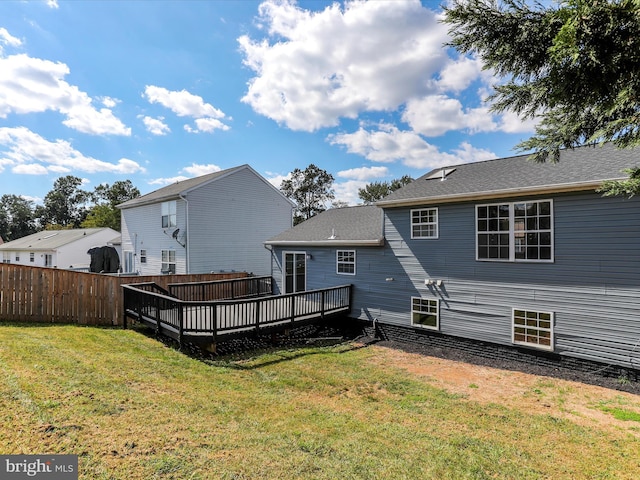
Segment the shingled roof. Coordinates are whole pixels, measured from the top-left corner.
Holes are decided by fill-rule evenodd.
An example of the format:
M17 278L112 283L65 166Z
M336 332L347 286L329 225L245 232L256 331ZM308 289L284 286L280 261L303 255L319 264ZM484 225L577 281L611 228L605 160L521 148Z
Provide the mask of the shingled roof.
M592 191L599 187L604 180L617 180L629 177L621 171L627 168L640 167L640 149L617 149L612 143L601 146L585 146L570 150L562 150L559 163L536 163L530 160L528 155L524 155L447 167L434 170L389 195L376 204L385 208L505 197L578 191Z
M117 207L120 208L127 208L176 199L193 189L206 184L243 169L248 169L254 172L258 177L263 178L258 174L247 164L240 166L176 182L137 198L124 202Z
M383 215L381 209L373 205L359 206L329 209L266 241L265 244L272 245L293 246L297 245L324 246L356 245L361 246L379 246L384 244L383 231Z
M117 234L113 229L106 228L94 228L61 230L45 230L2 244L0 250L13 251L17 251L28 250L33 251L54 250L83 238L89 237L98 233L105 231L110 231Z

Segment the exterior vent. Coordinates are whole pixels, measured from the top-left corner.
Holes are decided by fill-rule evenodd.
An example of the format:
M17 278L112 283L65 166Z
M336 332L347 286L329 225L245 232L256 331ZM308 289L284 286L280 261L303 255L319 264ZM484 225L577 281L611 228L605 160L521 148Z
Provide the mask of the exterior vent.
M456 170L456 168L443 168L434 171L426 177L425 176L425 180L439 180L444 181L446 178L448 176Z

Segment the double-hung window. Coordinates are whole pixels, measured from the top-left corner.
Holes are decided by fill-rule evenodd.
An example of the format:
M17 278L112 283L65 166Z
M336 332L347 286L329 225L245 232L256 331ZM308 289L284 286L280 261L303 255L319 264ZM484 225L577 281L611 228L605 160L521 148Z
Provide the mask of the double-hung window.
M411 239L438 239L438 211L437 206L433 208L413 209L411 211Z
M417 297L411 297L411 324L414 326L437 330L439 329L439 299L432 299Z
M176 227L177 223L177 203L175 200L173 201L164 202L161 204L162 228Z
M336 255L336 266L338 274L352 275L356 275L356 252L353 250L337 250Z
M161 250L161 272L165 274L169 273L174 274L176 273L176 261L175 250Z
M550 262L554 261L553 244L553 202L549 200L481 205L476 206L476 256L478 260Z

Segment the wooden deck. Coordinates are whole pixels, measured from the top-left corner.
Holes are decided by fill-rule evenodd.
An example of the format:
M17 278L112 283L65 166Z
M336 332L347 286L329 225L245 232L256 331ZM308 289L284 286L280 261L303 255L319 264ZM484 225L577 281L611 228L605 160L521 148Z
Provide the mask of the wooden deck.
M127 317L154 327L156 332L177 339L181 345L186 342L215 347L216 341L284 330L305 324L314 323L333 315L349 313L351 306L351 284L342 286L283 295L271 295L271 277L252 277L244 279L227 281L169 285L169 290L165 290L152 283L123 285L125 326Z

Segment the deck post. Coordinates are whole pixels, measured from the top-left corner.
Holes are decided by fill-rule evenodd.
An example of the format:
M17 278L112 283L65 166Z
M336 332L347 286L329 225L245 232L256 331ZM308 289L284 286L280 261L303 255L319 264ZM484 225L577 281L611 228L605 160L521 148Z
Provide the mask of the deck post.
M123 287L121 287L123 290L123 329L127 329L127 298L128 296L127 289Z
M260 326L260 308L261 302L256 300L255 305L255 324L256 334L259 334Z
M296 298L295 294L292 294L290 298L291 299L290 310L290 317L292 326L292 328L295 322L295 298Z
M322 290L321 293L321 319L324 320L325 314L325 290Z
M216 346L217 340L217 304L215 303L210 307L212 310L212 345ZM215 353L215 350L214 352L211 353Z
M183 347L183 343L184 317L184 309L183 305L179 305L179 319L178 317L179 323L179 347L181 351Z
M161 333L160 309L160 301L159 297L155 296L154 299L155 306L156 324L156 335L160 335Z

